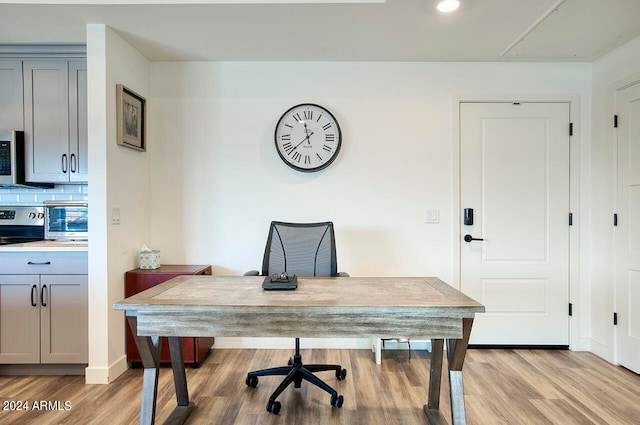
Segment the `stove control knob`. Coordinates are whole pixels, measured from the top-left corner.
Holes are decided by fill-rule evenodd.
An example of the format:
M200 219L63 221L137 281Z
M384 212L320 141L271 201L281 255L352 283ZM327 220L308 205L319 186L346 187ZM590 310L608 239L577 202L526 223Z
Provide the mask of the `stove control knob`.
M44 217L44 213L41 212L37 214L37 218L39 219L43 219Z
M35 219L36 217L36 213L34 212L29 212L28 217L31 219Z

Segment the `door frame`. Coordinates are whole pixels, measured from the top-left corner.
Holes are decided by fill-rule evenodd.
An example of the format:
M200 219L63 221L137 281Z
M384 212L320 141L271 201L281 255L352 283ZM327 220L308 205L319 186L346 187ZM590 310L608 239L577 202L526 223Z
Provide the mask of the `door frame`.
M569 239L569 301L572 305L572 315L569 321L569 346L571 350L583 351L589 349L589 340L580 336L580 322L584 320L581 316L580 269L580 195L580 150L581 128L580 111L582 106L580 95L570 94L519 94L455 94L452 98L452 214L452 266L453 286L460 290L461 262L460 258L461 242L461 211L460 198L461 194L460 165L460 103L484 103L518 102L553 103L560 102L569 103L570 111L570 121L573 125L573 134L570 138L569 188L570 208L573 218Z

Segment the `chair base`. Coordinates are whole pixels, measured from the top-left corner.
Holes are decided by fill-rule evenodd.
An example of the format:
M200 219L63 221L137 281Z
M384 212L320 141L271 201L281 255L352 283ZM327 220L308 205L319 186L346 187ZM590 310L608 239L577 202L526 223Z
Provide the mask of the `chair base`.
M342 407L343 401L343 396L338 394L334 389L319 378L313 374L316 372L334 370L338 380L344 380L346 376L347 371L339 365L327 365L321 364L303 365L299 349L299 342L296 338L296 352L294 356L290 358L288 366L270 368L247 373L246 384L251 387L256 387L258 383L258 376L265 376L284 375L285 378L271 395L268 401L266 409L268 412L276 414L279 412L281 405L276 399L292 382L295 388L300 388L303 380L313 384L327 392L331 395L330 404L338 408Z

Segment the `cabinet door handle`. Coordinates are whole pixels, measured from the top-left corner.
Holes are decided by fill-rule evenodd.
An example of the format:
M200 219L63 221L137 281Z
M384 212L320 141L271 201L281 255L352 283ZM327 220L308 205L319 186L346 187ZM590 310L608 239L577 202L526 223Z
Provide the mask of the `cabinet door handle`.
M50 261L42 262L36 262L28 261L27 265L50 265L51 263Z
M75 153L73 153L70 155L71 161L71 173L75 173L76 171L77 165L77 161Z
M63 173L67 173L68 165L67 154L63 154L62 157L62 171Z
M45 292L47 289L47 285L43 285L41 289L41 305L44 307L48 306L47 305L45 301ZM48 291L47 293L47 299L48 297Z
M31 289L31 306L36 307L37 305L37 286L35 285L33 285Z

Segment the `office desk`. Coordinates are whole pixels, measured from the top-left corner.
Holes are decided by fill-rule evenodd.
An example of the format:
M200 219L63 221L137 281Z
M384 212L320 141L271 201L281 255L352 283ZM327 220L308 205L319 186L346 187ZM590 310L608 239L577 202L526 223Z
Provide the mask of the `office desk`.
M165 423L183 424L195 405L189 399L181 346L181 336L304 337L431 338L433 351L431 362L427 404L423 407L429 424L446 424L445 420L439 409L441 371L443 360L443 347L446 340L453 424L466 424L464 401L462 369L475 312L484 312L484 306L439 280L431 277L411 278L299 278L297 291L265 291L261 289L262 277L180 276L124 300L114 306L115 310L124 310L139 350L144 368L140 424L154 424L159 367L159 336L168 336L178 405Z

